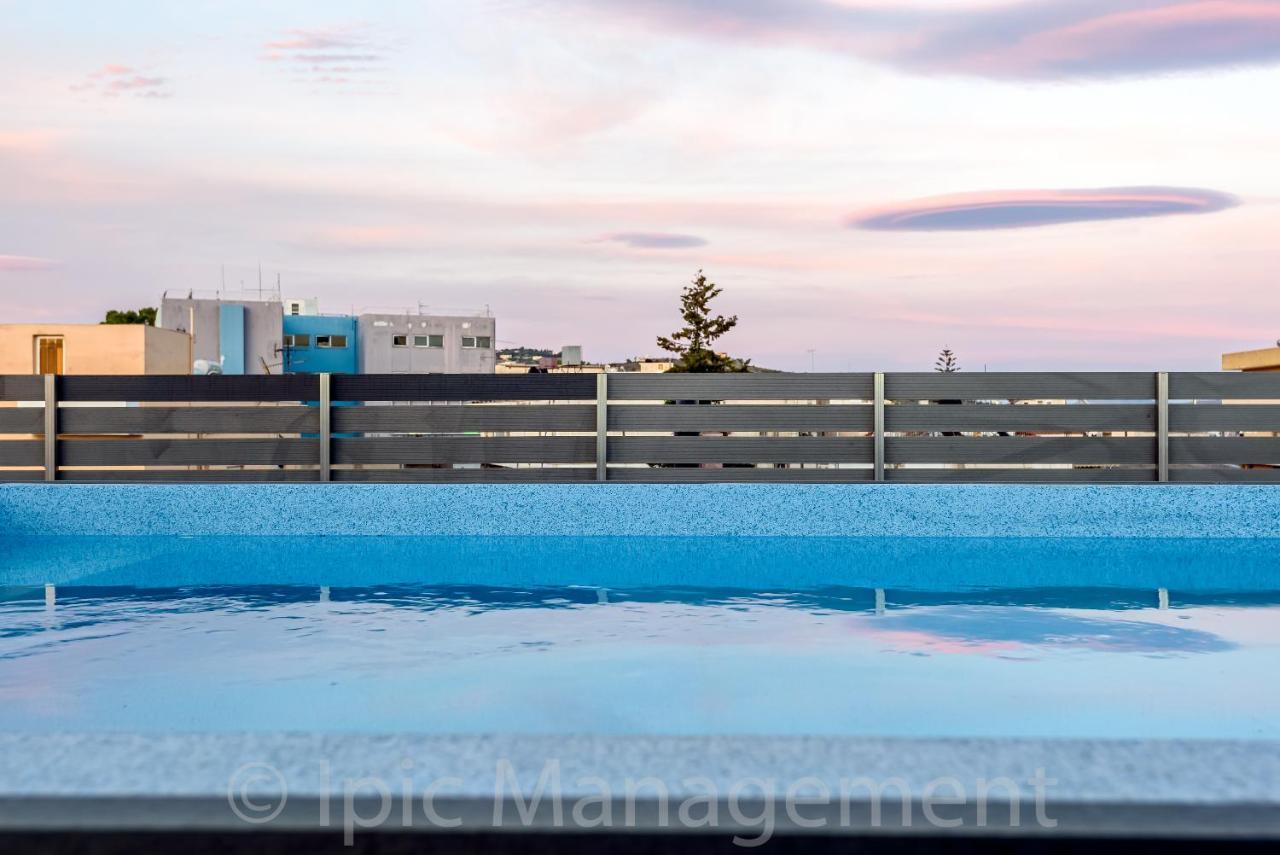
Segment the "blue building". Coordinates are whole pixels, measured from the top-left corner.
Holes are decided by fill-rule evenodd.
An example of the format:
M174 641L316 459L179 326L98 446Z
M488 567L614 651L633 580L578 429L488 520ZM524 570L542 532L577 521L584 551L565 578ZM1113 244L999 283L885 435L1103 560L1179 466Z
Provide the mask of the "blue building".
M283 314L281 360L284 373L358 373L357 322L356 317L339 315L295 314Z

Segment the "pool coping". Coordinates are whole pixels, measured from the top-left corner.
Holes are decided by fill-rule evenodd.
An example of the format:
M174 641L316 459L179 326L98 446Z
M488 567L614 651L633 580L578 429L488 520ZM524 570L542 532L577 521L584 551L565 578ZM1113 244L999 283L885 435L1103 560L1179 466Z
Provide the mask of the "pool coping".
M911 739L721 736L388 735L276 733L176 734L0 734L0 832L211 831L341 831L345 815L375 818L382 801L375 788L351 783L372 778L385 783L391 808L378 831L730 833L756 838L768 810L775 834L909 834L1248 839L1280 839L1280 741ZM678 820L683 799L709 795L717 804L715 825L693 827ZM631 819L626 820L626 781L655 778L669 789L667 821L644 785L633 791ZM841 781L862 778L884 786L880 821L872 822L872 798L860 783L849 788L848 814L841 814ZM614 811L611 824L590 826L574 820L577 800L588 797L587 819L598 816L600 794L607 794ZM995 779L1004 777L1023 786L1018 821ZM1057 823L1044 826L1035 817L1032 779L1043 769L1043 816ZM977 781L993 782L984 825L978 823ZM946 777L957 781L968 800L958 807L944 800L958 791L934 786ZM431 821L420 800L429 789L437 818L460 821L457 827ZM534 792L551 762L559 777L549 777L542 801L534 805ZM924 803L930 798L936 817L961 824L946 828L925 820ZM828 785L832 800L826 805L803 799L819 795L814 779ZM906 816L893 780L906 781L911 806ZM281 779L288 797L268 822L255 822L278 803ZM786 791L801 799L791 814L786 808Z

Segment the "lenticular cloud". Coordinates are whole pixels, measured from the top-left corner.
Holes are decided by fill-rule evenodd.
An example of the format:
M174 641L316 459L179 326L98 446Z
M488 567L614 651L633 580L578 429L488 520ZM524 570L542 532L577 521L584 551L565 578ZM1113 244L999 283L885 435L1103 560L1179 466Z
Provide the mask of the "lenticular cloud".
M1138 187L1065 190L1022 190L961 194L915 200L856 213L847 221L850 228L898 231L960 231L1020 228L1072 223L1214 212L1237 206L1240 201L1228 194L1212 190L1166 187Z

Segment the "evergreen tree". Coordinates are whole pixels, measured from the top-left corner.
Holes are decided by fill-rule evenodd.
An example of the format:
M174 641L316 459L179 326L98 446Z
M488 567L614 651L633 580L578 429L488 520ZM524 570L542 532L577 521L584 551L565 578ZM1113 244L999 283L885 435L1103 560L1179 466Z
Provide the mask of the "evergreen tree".
M941 351L935 363L935 371L942 373L956 373L961 370L956 357L952 350L944 347Z
M748 370L749 360L737 360L715 351L712 347L714 342L737 325L738 316L711 315L710 302L721 294L723 289L712 283L700 269L696 278L683 289L681 296L681 314L685 326L668 336L660 336L657 340L658 346L676 356L676 363L669 371L681 373L711 373L744 372Z

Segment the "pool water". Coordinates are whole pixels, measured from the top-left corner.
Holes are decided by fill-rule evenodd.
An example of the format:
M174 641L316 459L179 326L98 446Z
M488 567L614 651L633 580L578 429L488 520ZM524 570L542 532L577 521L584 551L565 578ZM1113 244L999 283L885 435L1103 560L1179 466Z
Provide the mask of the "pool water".
M1103 540L912 538L144 538L0 538L0 728L19 731L250 731L305 730L420 733L799 734L894 736L1280 738L1280 552L1264 540Z

